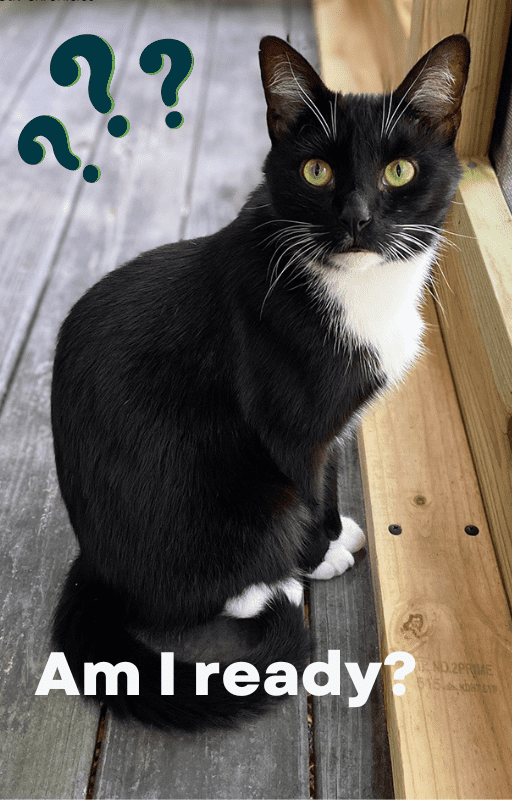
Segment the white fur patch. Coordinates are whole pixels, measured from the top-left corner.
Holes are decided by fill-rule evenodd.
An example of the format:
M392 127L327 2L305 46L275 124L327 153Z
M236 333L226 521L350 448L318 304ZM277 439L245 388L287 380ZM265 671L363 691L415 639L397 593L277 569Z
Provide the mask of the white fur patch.
M267 86L273 93L277 94L290 101L294 101L300 99L305 96L311 97L309 87L306 82L297 70L294 70L289 59L282 59L274 65L272 79Z
M284 593L293 605L299 606L302 602L303 588L300 582L293 578L269 585L263 583L249 586L242 594L227 601L224 607L223 613L230 616L240 618L248 618L253 617L260 613L270 600L279 593Z
M449 69L439 65L428 67L420 85L413 93L411 99L412 104L419 110L435 119L441 119L449 113L453 106L455 101L453 90L456 79Z
M386 261L378 254L367 252L339 254L333 257L331 268L311 262L310 267L320 279L320 296L325 304L327 322L340 338L351 337L356 344L369 346L377 355L380 367L390 383L398 384L421 351L421 338L425 326L418 311L424 286L429 274L431 265L435 257L435 247L402 261Z
M321 580L327 580L333 577L341 574L354 565L354 558L352 553L356 552L365 546L365 536L362 530L352 518L341 517L342 523L342 532L337 540L331 542L323 562L308 576L312 579Z

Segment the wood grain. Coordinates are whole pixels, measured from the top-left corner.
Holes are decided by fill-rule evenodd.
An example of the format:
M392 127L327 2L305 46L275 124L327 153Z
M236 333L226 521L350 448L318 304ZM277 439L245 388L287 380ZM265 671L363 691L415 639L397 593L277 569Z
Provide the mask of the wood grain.
M509 722L512 706L512 689L509 679L512 667L512 627L507 600L503 589L469 451L434 310L430 303L426 313L431 328L427 343L428 353L409 376L399 395L382 401L363 423L360 443L364 464L363 477L372 533L370 540L382 635L382 656L397 650L411 653L416 659L416 671L406 679L406 695L397 698L392 692L392 671L384 670L395 784L398 796L442 798L509 798L512 784L512 737ZM387 528L394 523L401 526L402 534L394 537ZM468 524L480 529L476 537L464 533Z
M315 0L314 9L318 35L323 77L328 87L341 92L378 92L391 89L403 79L408 29L408 15L407 4L402 2L396 3L386 0L371 0L362 4L359 0Z
M455 206L459 233L477 238L456 240L462 251L460 259L450 249L445 266L453 292L440 280L439 290L447 314L440 317L479 475L477 480L435 312L429 304L429 351L398 392L386 399L363 422L360 438L373 573L380 623L382 656L399 649L414 654L417 664L402 698L392 694L393 668L384 668L393 769L397 796L450 798L511 797L512 787L511 760L512 742L508 724L512 701L509 683L512 653L511 619L479 489L481 485L505 579L510 580L510 449L506 434L510 427L510 224L490 174L478 163L460 187L463 206ZM492 121L491 107L481 95L490 89L491 102L497 91L501 41L508 24L495 22L510 13L503 3L481 4L424 2L413 3L408 57L410 65L441 37L465 29L471 36L475 55L460 143L461 152L482 150ZM362 80L349 59L346 73L336 72L336 56L322 68L338 81L332 88L374 91L382 71L380 55L369 47ZM338 51L350 53L346 28L334 28L332 8L326 36L330 46L320 50L326 59ZM465 532L466 525L478 526L480 534L469 537ZM400 524L403 534L393 537L387 528ZM319 1L316 12L321 20L324 6ZM497 36L495 54L488 45Z
M349 707L348 698L356 694L347 671L342 667L340 696L313 697L316 796L324 798L393 798L394 792L381 679L372 690L369 701L358 709ZM356 566L340 578L328 582L312 580L310 590L310 624L316 648L314 660L326 661L329 649L340 650L341 662L356 662L364 674L369 663L379 661L376 614L371 581L370 560L365 550L357 556ZM339 483L339 496L341 513L354 519L366 530L357 442L353 440L347 444L343 452Z
M423 0L413 0L411 11L410 34L407 45L407 70L413 67L420 57L425 53L435 44L451 34L464 32L469 0L438 0L427 2Z
M63 574L77 550L58 491L54 469L49 414L51 365L56 332L70 300L57 292L38 319L29 342L25 342L51 271L58 244L74 208L73 199L85 183L48 158L36 167L22 163L15 146L22 125L21 110L30 119L44 106L47 113L58 108L41 95L44 69L30 77L20 89L21 97L5 111L3 131L6 144L1 172L2 197L7 209L3 219L2 277L8 290L4 296L9 336L2 340L2 346L14 342L12 322L21 316L17 347L12 349L11 368L17 365L0 418L0 538L2 573L0 585L0 622L2 645L0 656L1 691L0 794L4 798L85 797L99 716L96 709L56 691L47 697L34 695L50 651L49 624ZM61 27L55 24L55 11L50 11L51 26L47 26L44 7L21 8L14 4L2 10L2 36L23 28L23 37L13 36L19 64L28 41L37 42L40 33L50 51L77 30L70 15L64 12ZM115 26L105 3L93 22L88 18L92 33L101 30L121 54L126 53L135 6ZM89 152L94 133L85 121L85 103L76 95L59 106L68 109L72 126L84 119L85 151ZM82 259L88 230L77 226L75 244ZM95 109L89 109L90 116L96 118Z
M484 157L488 154L495 114L512 15L512 4L507 0L471 0L464 32L469 38L472 48L472 58L470 75L462 109L463 121L457 139L457 147L460 154L475 157Z
M44 160L38 165L27 165L20 157L17 146L19 134L28 121L41 114L48 114L62 121L67 130L72 149L82 160L82 167L91 162L96 138L106 125L105 118L93 109L87 94L87 79L83 77L72 87L60 87L51 79L49 68L51 57L56 47L71 36L84 32L103 36L111 44L119 61L123 61L130 47L130 31L137 5L131 3L120 18L113 14L111 0L103 0L93 13L67 14L65 8L60 8L61 18L55 16L58 5L41 6L12 3L2 6L3 37L10 42L6 50L8 58L4 63L5 74L25 76L16 93L7 92L8 100L1 124L5 143L0 156L0 235L3 245L0 257L0 404L4 396L18 357L46 286L61 239L72 217L79 192L83 189L82 169L72 173L58 163L48 142ZM40 58L36 69L32 48L27 46L29 35L32 41L44 43L44 52L37 46L35 52ZM119 74L114 73L112 88L114 99Z
M489 149L512 12L512 4L507 0L438 0L426 3L422 0L414 0L411 21L411 32L407 54L408 69L431 47L443 38L454 33L466 33L471 45L471 67L462 109L462 121L457 140L457 151L464 156L486 156Z
M472 160L465 167L464 177L447 226L447 237L452 244L446 248L437 283L437 290L442 308L438 315L471 449L507 595L512 598L512 285L510 270L510 247L512 240L512 219L493 171L487 160Z
M510 35L503 69L500 89L489 154L491 161L494 165L499 182L507 201L508 207L512 212L512 38Z

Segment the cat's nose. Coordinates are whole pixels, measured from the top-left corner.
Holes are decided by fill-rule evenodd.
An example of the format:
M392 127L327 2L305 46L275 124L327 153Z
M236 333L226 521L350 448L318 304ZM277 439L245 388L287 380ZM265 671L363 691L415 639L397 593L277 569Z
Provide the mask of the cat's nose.
M372 219L368 202L356 191L352 191L348 197L339 218L341 223L346 227L348 231L355 239L362 229L370 223Z

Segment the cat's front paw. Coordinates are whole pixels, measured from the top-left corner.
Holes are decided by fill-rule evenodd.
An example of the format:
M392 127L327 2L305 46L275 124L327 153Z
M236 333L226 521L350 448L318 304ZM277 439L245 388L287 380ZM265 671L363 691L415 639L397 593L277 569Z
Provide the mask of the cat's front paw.
M341 574L354 565L354 558L352 554L365 546L365 536L361 528L350 518L342 517L342 531L337 540L331 542L322 563L308 576L313 579L326 580Z
M355 553L364 547L366 542L366 538L364 533L360 526L352 519L347 517L341 517L342 531L337 541L341 542L350 553Z

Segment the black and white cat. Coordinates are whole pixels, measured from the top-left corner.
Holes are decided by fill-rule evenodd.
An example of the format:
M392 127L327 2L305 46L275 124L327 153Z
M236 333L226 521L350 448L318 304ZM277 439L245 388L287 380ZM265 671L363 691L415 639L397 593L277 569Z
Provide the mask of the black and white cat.
M387 386L399 382L420 352L423 324L418 310L461 171L454 150L469 62L469 46L464 36L450 36L425 55L392 94L341 96L328 90L311 66L288 44L273 36L261 40L260 60L272 147L264 166L264 178L232 224L210 237L166 245L140 256L103 278L75 305L60 331L53 374L52 415L56 462L61 491L80 546L54 617L54 645L64 652L78 684L83 685L83 662L132 662L140 671L140 695L107 696L108 705L118 716L132 716L148 724L189 729L227 725L273 701L262 688L242 698L225 691L221 671L232 661L249 661L263 674L269 664L283 660L303 670L309 651L301 604L304 577L328 579L350 567L365 538L357 524L337 512L337 464L339 443L354 426L367 403ZM176 652L174 696L160 695L160 653L161 648ZM210 677L208 696L196 696L194 660L223 662L220 674Z

